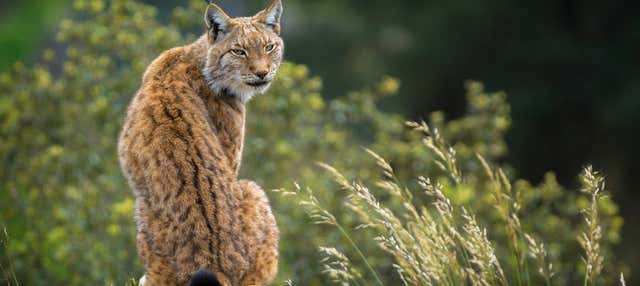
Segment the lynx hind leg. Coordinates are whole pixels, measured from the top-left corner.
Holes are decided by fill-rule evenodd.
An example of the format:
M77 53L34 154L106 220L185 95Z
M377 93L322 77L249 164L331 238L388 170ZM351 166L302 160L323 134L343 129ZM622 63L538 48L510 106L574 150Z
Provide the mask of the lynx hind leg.
M242 180L237 183L241 200L238 215L242 223L242 231L247 240L249 249L252 256L252 268L243 279L241 285L268 285L275 279L278 268L278 248L279 232L267 198L263 190L256 183L251 181Z
M176 276L174 270L166 259L154 253L148 244L148 240L143 233L138 233L137 238L138 249L140 257L142 258L145 270L145 275L140 280L139 285L143 286L146 285L176 285Z

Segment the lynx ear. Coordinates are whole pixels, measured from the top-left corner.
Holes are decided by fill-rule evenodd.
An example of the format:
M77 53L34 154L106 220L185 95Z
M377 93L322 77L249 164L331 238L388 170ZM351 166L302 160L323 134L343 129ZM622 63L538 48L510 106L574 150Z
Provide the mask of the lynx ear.
M207 29L211 40L214 41L227 32L227 29L229 24L230 18L220 7L213 3L209 3L204 18Z
M254 16L256 20L263 24L268 28L272 30L277 34L280 34L280 22L283 10L283 6L282 5L281 0L274 0L272 4L266 9L260 12Z

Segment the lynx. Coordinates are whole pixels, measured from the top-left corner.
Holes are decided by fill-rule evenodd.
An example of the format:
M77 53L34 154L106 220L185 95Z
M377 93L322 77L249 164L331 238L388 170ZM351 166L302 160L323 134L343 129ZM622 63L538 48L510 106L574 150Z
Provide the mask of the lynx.
M140 282L145 285L269 285L277 274L279 232L267 198L262 188L252 181L238 179L243 147L246 104L252 96L265 92L273 81L282 59L284 48L280 33L280 21L283 9L281 1L275 0L268 8L251 17L230 18L218 5L209 3L205 15L206 33L192 44L165 51L150 64L143 76L141 86L128 108L119 140L118 153L122 169L136 198L137 247L146 272Z

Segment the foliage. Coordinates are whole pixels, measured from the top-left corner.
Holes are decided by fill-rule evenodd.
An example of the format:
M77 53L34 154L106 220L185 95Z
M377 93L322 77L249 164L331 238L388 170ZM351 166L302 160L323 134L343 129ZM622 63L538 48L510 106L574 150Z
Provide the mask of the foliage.
M282 235L280 281L290 278L305 285L325 285L327 277L320 275L346 263L358 262L343 275L392 285L410 276L397 276L391 258L398 265L411 265L398 256L386 253L371 237L373 228L357 230L363 219L344 210L344 202L358 203L357 195L334 190L330 176L320 171L315 162L324 161L365 183L374 181L378 174L376 164L363 155L361 145L389 160L398 185L413 189L427 182L410 180L417 174L424 175L454 206L464 206L470 213L455 218L468 221L461 230L474 233L476 241L493 241L520 249L512 259L513 252L494 245L496 258L505 270L505 282L528 274L523 233L535 233L534 240L546 242L538 253L553 264L554 284L575 284L586 270L574 262L581 248L576 238L582 230L578 224L579 210L589 206L589 200L559 185L551 173L537 187L526 181L511 179L513 171L496 173L498 162L507 152L504 136L510 125L510 109L504 93L485 93L481 84L472 82L467 85L468 112L460 119L446 120L444 114L435 111L430 117L427 141L432 149L422 148L423 136L404 127L402 116L382 111L377 107L392 100L400 84L394 78L384 78L370 87L328 101L321 93L322 82L301 65L285 62L271 91L250 102L243 176L257 180L268 189L291 186L296 180L317 191L312 194L342 227L337 230L330 226L308 227L313 220L305 216L305 209L291 203L290 199L270 194ZM159 23L154 7L135 1L75 0L75 16L61 23L57 38L66 49L64 54L45 49L39 61L30 67L18 62L0 77L0 129L3 139L0 143L0 224L6 228L12 242L0 255L1 265L12 263L18 281L25 285L123 285L132 277L139 277L142 273L135 249L134 200L120 171L116 156L116 138L126 106L139 85L141 75L148 63L163 50L192 41L202 31L201 16L203 1L191 0L189 6L174 9L169 23ZM598 251L604 258L600 277L594 271L592 281L610 282L618 277L611 246L618 241L622 222L615 204L607 197L598 197L598 220L601 236ZM330 269L322 265L316 246L350 245L342 250L344 257L333 256ZM394 211L403 211L407 204L392 193L381 193L375 198ZM433 197L408 193L417 207L430 201ZM481 225L490 231L487 238L477 234ZM514 213L527 220L516 221L511 217ZM508 188L511 193L509 197L500 196ZM333 253L332 248L324 248L325 255Z

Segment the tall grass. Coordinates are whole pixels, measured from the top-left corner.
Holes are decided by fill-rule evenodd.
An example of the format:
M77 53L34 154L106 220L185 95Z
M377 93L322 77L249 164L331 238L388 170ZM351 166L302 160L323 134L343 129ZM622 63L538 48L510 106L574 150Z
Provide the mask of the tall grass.
M7 261L0 261L0 272L2 276L0 277L0 281L3 285L12 286L19 286L20 284L17 279L15 273L8 245L9 245L9 236L6 228L2 228L2 232L0 235L0 257L5 257ZM8 264L5 267L4 263Z
M554 268L546 244L537 234L523 229L520 214L522 194L514 191L510 179L502 168L479 155L475 156L487 180L477 192L489 192L495 216L503 223L493 224L495 229L485 228L472 207L454 203L443 186L468 186L467 181L477 177L466 177L456 163L456 149L451 147L436 128L432 128L424 122L408 122L407 126L423 134L423 145L434 155L435 165L447 174L446 179L417 176L417 184L402 184L397 177L391 164L372 150L365 149L366 153L375 160L382 174L379 180L368 182L348 179L342 172L326 164L318 164L332 176L335 183L346 193L345 210L356 216L360 226L349 229L336 218L345 216L332 213L318 200L313 190L296 184L293 191L277 190L285 196L292 197L303 206L314 223L330 225L337 228L348 244L319 247L326 275L338 285L383 285L376 270L369 261L374 257L365 255L352 237L357 232L364 232L367 239L373 241L388 255L396 274L404 285L539 285L536 280L548 285L556 285L561 282L554 282ZM602 270L603 259L600 247L602 228L598 213L599 203L605 192L604 178L591 167L585 167L581 173L582 192L589 197L589 205L581 210L583 216L584 230L577 239L584 251L582 262L584 266L584 285L595 285ZM620 284L624 285L624 277L620 273ZM576 252L576 264L580 263L579 256ZM373 281L367 281L366 277L373 277ZM503 250L507 255L498 255ZM504 229L495 228L497 224ZM378 197L385 197L384 202ZM354 253L351 258L347 253Z

